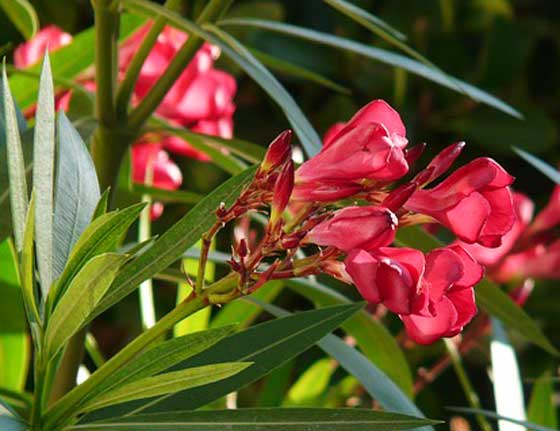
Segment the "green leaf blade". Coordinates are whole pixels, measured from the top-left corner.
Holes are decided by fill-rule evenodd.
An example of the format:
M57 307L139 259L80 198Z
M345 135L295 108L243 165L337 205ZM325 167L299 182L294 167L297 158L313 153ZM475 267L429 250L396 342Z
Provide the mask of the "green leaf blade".
M39 20L36 12L31 3L27 0L11 0L9 1L1 1L0 6L21 34L28 40L33 39L39 28Z
M84 265L73 280L55 308L46 328L45 339L49 358L57 353L65 342L75 333L91 320L92 311L109 288L121 266L126 262L127 256L114 253L106 253L94 257Z
M533 155L519 148L513 147L513 151L530 164L550 179L556 184L560 184L560 173L557 169L550 165Z
M40 84L39 88L33 146L34 147L33 186L35 193L36 209L35 213L36 243L36 249L42 295L46 298L54 278L53 271L53 245L54 187L55 137L54 87L48 53L44 58L41 70Z
M54 273L56 279L62 273L70 255L72 249L80 237L92 220L96 206L100 198L100 190L93 161L85 144L76 130L66 116L64 112L60 112L58 119L58 157L55 197L54 218L55 222L54 233Z

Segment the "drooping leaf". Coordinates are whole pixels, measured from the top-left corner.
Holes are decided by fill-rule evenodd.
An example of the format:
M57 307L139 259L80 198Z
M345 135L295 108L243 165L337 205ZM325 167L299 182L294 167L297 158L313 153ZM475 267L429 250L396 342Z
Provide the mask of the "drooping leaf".
M552 373L548 372L544 372L534 383L528 407L528 420L539 425L546 426L554 429L558 429L558 424L556 408L554 400L554 390L552 377Z
M24 389L30 357L30 352L25 321L25 315L20 284L18 279L17 254L10 240L4 240L0 245L0 298L3 298L0 302L0 387L18 392Z
M185 251L200 239L201 235L215 223L215 217L212 216L222 201L227 206L233 203L241 191L253 178L256 168L253 167L226 181L201 201L190 211L156 240L150 248L126 265L116 279L109 292L96 309L95 314L97 315L131 293L141 282L153 276L167 267L180 258Z
M70 81L93 64L95 49L95 33L94 28L90 28L82 32L73 36L72 42L68 45L58 49L50 55L53 76ZM10 79L10 85L13 91L14 97L18 102L21 108L26 108L32 105L36 101L38 89L38 83L35 77L26 76L24 72L31 71L36 73L40 70L40 65L34 65L23 70L23 73L14 72ZM142 18L128 14L121 15L120 32L119 31L121 41L125 40L146 21Z
M348 345L338 337L332 334L329 334L316 343L323 351L338 361L341 366L352 375L358 379L371 396L379 402L383 408L388 410L411 415L418 417L425 417L422 413L406 395L380 370L361 353L354 348ZM275 316L288 316L289 312L271 304L259 303L263 308ZM420 428L419 431L435 431L430 427Z
M522 158L546 176L550 179L556 184L560 184L560 174L559 170L550 165L533 155L519 148L512 147L514 152L515 152Z
M102 215L97 218L87 227L78 240L71 252L67 263L57 284L55 301L65 290L68 284L76 275L81 268L93 257L102 253L113 251L115 250L121 238L131 225L138 217L144 206L143 202L127 208Z
M100 191L94 164L85 144L76 130L61 110L58 119L58 159L55 195L54 230L54 274L57 279L63 271L72 249L93 218L97 203L100 199Z
M53 266L54 259L53 254L53 248L54 183L55 149L55 124L54 91L49 56L45 55L42 65L36 114L33 145L34 149L33 162L33 188L35 192L35 227L37 263L39 271L41 291L44 298L46 298L54 279Z
M396 53L357 42L334 35L283 23L256 19L229 19L220 22L219 25L244 26L253 27L286 34L298 38L341 49L382 62L391 66L398 67L437 83L453 90L462 92L477 101L492 107L514 117L523 118L519 112L501 100L478 88L458 79L452 78L440 71L407 57Z
M92 413L85 418L87 422L98 419L112 417L133 412L157 412L181 409L196 409L245 386L262 377L306 350L360 309L363 304L351 304L342 306L330 307L299 313L257 325L227 337L207 350L173 367L170 371L205 365L209 363L226 362L254 362L253 366L234 376L220 382L207 385L182 392L167 397L157 398L148 402L144 401L125 404L118 408L111 408Z
M522 421L515 419L499 415L492 411L485 410L481 409L477 409L458 407L448 407L448 410L460 413L473 414L479 414L489 418L505 421L514 424L520 425L531 431L556 431L555 429L542 426L526 421Z
M1 1L0 6L21 34L28 40L33 38L39 29L39 20L36 12L31 3L27 0L10 0L8 1Z
M281 431L305 431L318 430L341 431L393 431L409 429L414 429L420 426L438 422L397 414L361 409L262 409L213 410L190 412L161 413L130 416L102 422L75 425L67 428L68 430L85 431L121 430L126 431Z
M480 308L492 316L497 318L508 327L515 330L529 341L539 346L553 355L559 355L558 351L550 342L537 325L525 311L521 308L505 293L495 284L487 279L483 279L475 288L476 297L476 301ZM410 228L400 229L397 235L397 243L401 245L417 248L425 252L437 247L441 247L445 245L432 235L422 229L415 227L408 227Z
M408 395L412 395L412 377L408 363L401 349L393 337L382 324L374 319L367 311L363 310L350 318L343 324L343 328L356 339L358 345L367 358L371 361L385 373ZM308 279L301 278L296 280L290 280L286 283L291 289L313 302L317 306L323 306L350 303L349 299L325 285Z
M176 393L180 391L189 389L216 382L235 375L252 365L252 362L235 362L231 363L223 363L207 365L161 374L151 377L145 378L126 384L104 394L97 398L92 402L83 407L82 411L90 411L109 406L135 400Z
M8 85L8 81L4 64L2 75L3 105L4 123L6 136L7 162L9 181L9 190L4 191L9 194L12 218L12 222L16 247L19 252L22 247L22 242L28 203L26 173L17 114L13 99Z
M526 415L522 381L516 356L503 325L499 320L494 318L492 321L492 338L490 346L492 369L492 377L493 389L496 407L496 412L502 416L509 417L519 420L526 420ZM503 421L499 421L500 428L504 427Z
M90 321L92 317L92 312L110 286L120 268L127 259L127 256L114 253L105 253L94 257L86 263L72 280L56 306L48 323L45 334L45 341L48 357L54 356L68 339Z
M130 9L141 14L149 16L158 15L168 19L169 24L188 32L196 35L221 48L222 52L240 67L259 84L264 91L281 107L309 156L316 154L321 148L321 140L299 107L290 95L271 73L241 44L230 35L209 24L203 29L195 24L183 18L178 14L154 3L143 0L124 0L123 3Z

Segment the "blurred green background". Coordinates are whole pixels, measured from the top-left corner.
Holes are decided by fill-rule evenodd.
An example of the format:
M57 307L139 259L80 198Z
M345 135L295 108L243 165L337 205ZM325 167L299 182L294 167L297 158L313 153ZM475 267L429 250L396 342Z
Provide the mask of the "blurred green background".
M470 1L352 0L355 4L377 15L408 36L407 43L445 71L495 95L522 112L524 120L516 119L426 80L360 56L276 34L255 30L231 31L249 46L322 75L340 86L339 91L278 73L277 75L321 134L334 122L347 120L360 107L375 97L386 99L401 112L408 130L410 144L428 142L428 148L418 165L424 164L433 154L454 141L465 140L468 145L460 159L464 162L480 155L492 156L517 178L514 188L528 194L540 208L547 200L552 188L551 182L512 152L511 146L523 148L554 165L560 161L559 133L560 99L560 2L553 0L476 0ZM229 16L249 16L284 21L393 50L391 46L318 0L236 0ZM238 76L239 90L236 99L235 136L264 145L289 124L283 114L255 83L222 58L217 65ZM37 0L32 2L37 9L42 26L52 22L73 34L93 25L89 0ZM96 324L95 331L106 353L113 353L138 327L136 298L130 298ZM543 326L554 345L560 345L559 290L557 284L540 282L525 308ZM453 371L449 370L421 393L417 402L428 416L442 418L450 414L443 409L442 395L446 405L466 405ZM185 177L184 188L202 192L211 190L226 176L211 165L178 158ZM487 373L487 343L480 343L464 360L485 407L492 408L492 389ZM512 339L518 348L523 376L528 381L558 364L539 349ZM9 55L22 37L0 11L0 48ZM412 349L407 353L413 372L421 365L431 365L441 351L440 347ZM154 227L155 232L162 229L185 211L181 206L168 206L164 216ZM159 307L168 307L174 300L174 287L164 285L157 291ZM316 351L299 360L296 369L303 369L314 361ZM185 12L193 15L204 2L186 1ZM283 293L282 301L289 302L292 309L303 308L304 304ZM400 324L393 322L396 334Z

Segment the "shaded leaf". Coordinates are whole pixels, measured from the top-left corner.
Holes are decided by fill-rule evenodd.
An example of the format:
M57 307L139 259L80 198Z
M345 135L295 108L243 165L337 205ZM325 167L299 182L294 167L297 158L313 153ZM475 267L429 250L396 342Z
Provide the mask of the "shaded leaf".
M536 431L555 431L555 429L550 428L542 426L526 421L522 421L511 418L506 417L496 414L495 412L481 409L477 409L458 407L448 407L448 410L460 413L473 414L479 414L489 418L506 421L515 424L521 425L529 430Z
M544 373L535 381L529 403L528 410L528 420L534 423L556 429L558 428L557 413L554 398L555 395L553 386L552 373L548 372Z
M85 144L64 113L60 111L58 119L58 160L55 199L54 257L55 273L56 279L62 273L70 255L72 249L93 218L98 201L106 209L108 195L104 195L104 200L100 200L100 191L94 164Z
M557 184L560 184L560 173L557 169L538 158L527 152L519 148L512 147L514 152L515 152L522 158L546 176L550 179Z
M27 0L10 0L8 1L0 1L0 6L21 34L28 40L34 37L39 28L39 20L36 12L31 3Z
M349 51L381 62L392 66L401 68L451 89L465 94L477 101L492 107L514 117L522 118L521 114L509 105L497 98L482 90L463 81L453 78L440 71L405 56L389 51L367 45L337 36L284 23L253 19L229 19L220 22L219 25L246 26L260 28L285 34L298 38Z
M418 426L437 422L391 413L381 412L363 409L239 409L237 410L214 410L191 412L177 412L130 416L114 420L88 424L70 426L68 430L94 431L99 430L153 431L221 431L225 430L236 431L271 431L275 430L308 431L322 429L336 431L392 431L417 428Z

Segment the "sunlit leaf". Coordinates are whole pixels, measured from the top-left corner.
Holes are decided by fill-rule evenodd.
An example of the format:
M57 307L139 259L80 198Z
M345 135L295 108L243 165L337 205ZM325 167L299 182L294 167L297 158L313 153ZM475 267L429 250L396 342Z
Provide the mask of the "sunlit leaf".
M555 395L554 387L554 383L552 379L552 373L548 372L544 373L534 382L528 408L528 420L539 425L546 426L554 429L558 428L558 424L556 408L554 399Z

